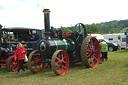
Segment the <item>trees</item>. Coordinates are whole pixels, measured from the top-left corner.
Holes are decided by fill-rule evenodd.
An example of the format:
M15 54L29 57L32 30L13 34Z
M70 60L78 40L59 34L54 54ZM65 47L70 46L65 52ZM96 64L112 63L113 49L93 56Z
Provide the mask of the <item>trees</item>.
M117 21L119 20L112 20L114 21L107 22L96 24L100 29L99 31L103 33L118 33L124 28L128 27L128 20L123 20Z
M86 25L87 30L88 30L92 33L99 33L100 28L95 24L90 24L92 25Z

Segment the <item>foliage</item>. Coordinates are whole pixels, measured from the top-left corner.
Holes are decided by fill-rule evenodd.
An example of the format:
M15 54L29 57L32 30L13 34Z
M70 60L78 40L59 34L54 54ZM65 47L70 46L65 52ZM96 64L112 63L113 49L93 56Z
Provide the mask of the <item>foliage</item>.
M72 33L74 27L72 26L70 27L62 27L62 32L65 33Z
M87 30L88 30L92 33L99 33L100 28L95 24L90 24L92 25L86 25Z
M119 20L113 20L115 21L105 22L104 22L96 24L100 29L100 32L105 33L118 33L124 28L128 27L128 20L123 20L117 21Z

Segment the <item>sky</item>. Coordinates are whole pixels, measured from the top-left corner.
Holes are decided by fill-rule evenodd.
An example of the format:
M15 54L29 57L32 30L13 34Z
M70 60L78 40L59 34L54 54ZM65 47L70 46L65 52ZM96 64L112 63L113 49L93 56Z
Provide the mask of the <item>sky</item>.
M63 26L63 27L72 26L73 26L78 23L88 24L97 23L106 22L114 20L123 20L128 19L128 11L127 0L1 0L0 3L0 24L6 27L27 27L43 29L44 27L44 20L43 9L50 9L50 26L52 26L56 28Z

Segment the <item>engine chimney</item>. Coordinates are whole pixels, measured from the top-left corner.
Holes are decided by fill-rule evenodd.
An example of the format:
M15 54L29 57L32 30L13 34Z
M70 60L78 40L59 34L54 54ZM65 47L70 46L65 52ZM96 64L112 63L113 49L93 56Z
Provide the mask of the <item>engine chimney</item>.
M50 37L50 18L49 13L50 15L50 10L49 9L45 9L43 10L44 14L44 23L45 29L45 33L44 33L46 38Z

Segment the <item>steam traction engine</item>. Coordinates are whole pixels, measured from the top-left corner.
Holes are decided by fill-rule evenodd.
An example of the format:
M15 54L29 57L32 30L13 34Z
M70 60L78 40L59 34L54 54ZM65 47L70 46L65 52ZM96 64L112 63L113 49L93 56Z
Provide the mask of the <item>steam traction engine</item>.
M36 50L32 52L31 53L29 56L28 66L31 72L33 73L37 73L42 72L45 68L45 64L47 63L51 64L52 69L55 74L58 75L62 75L66 73L69 67L69 63L82 61L85 66L88 67L94 67L98 65L100 58L100 47L98 42L96 38L92 37L87 37L86 30L85 26L81 23L76 24L74 28L72 33L70 34L62 34L62 30L59 30L57 31L53 28L50 29L50 22L49 15L50 11L49 9L45 9L43 10L44 14L45 32L45 38L41 40L38 44L38 51Z

